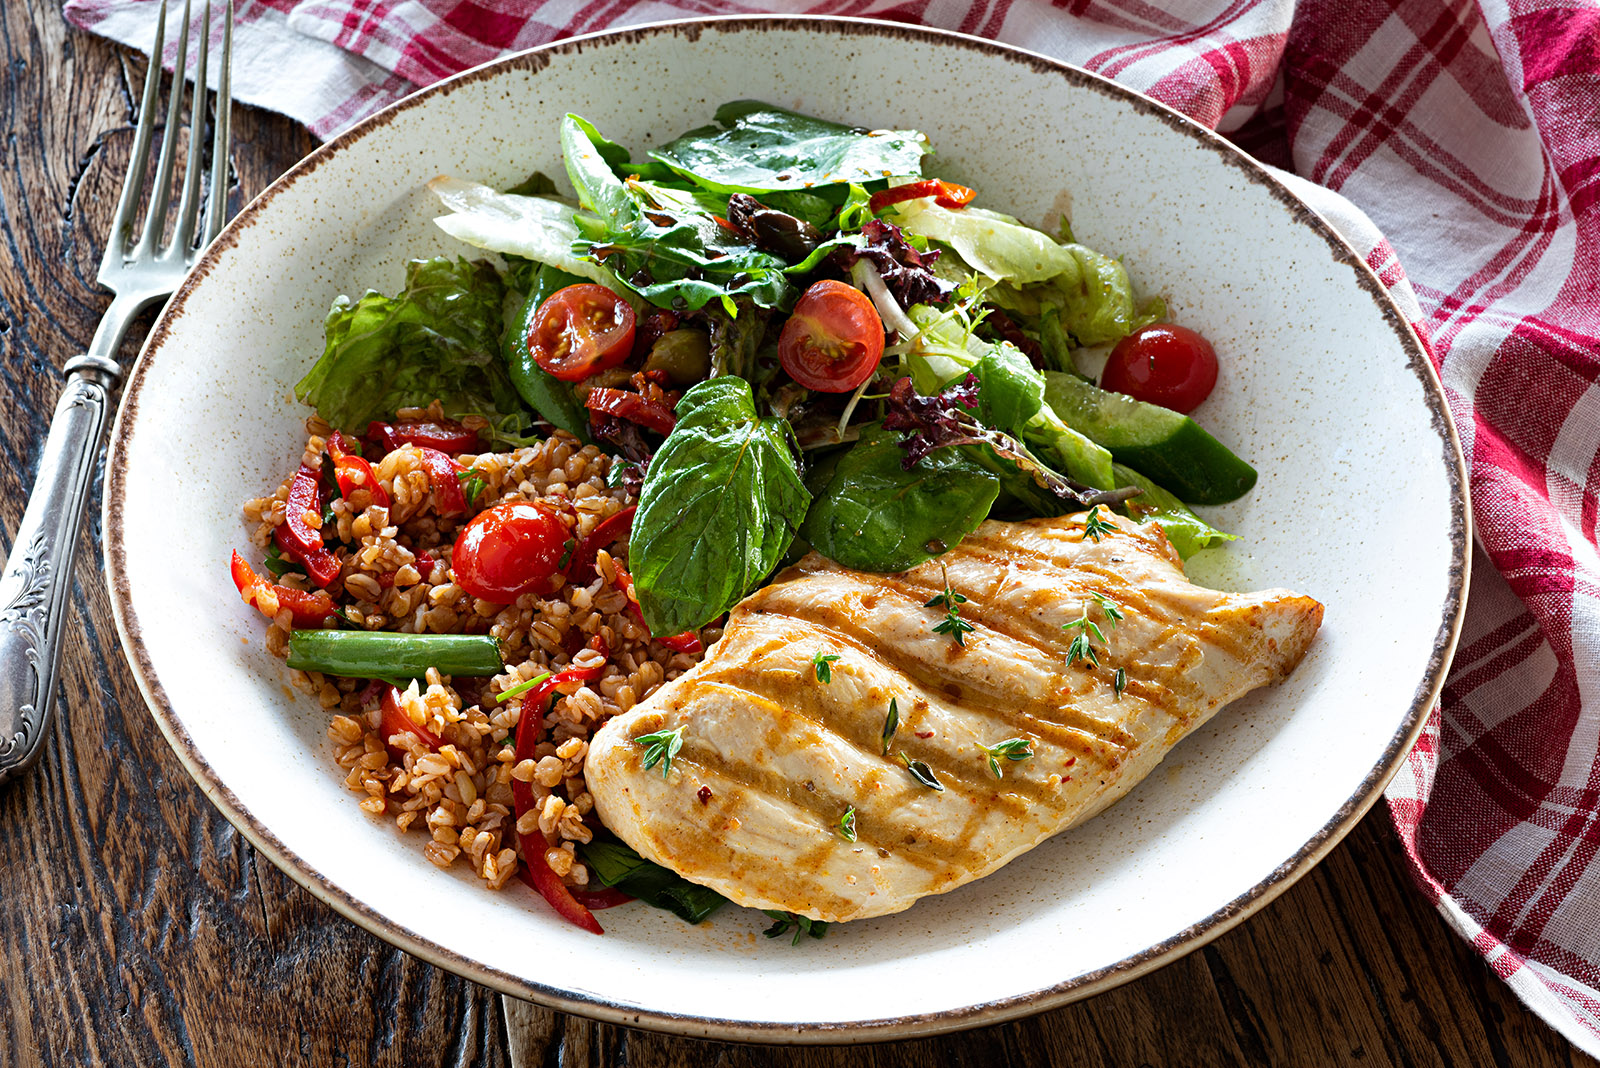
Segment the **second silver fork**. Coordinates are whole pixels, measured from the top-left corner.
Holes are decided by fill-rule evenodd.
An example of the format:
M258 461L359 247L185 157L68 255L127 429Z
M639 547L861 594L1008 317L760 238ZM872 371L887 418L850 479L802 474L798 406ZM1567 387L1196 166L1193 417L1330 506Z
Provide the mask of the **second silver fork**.
M184 38L176 58L161 147L148 210L136 235L134 225L150 162L167 20L167 2L163 0L142 97L134 147L97 280L115 293L86 352L67 361L62 370L66 381L46 438L35 483L0 579L0 784L29 767L39 757L52 714L74 553L112 398L123 377L115 356L135 316L151 303L167 298L226 221L231 129L230 64L233 0L226 0L208 194L202 198L200 120L204 113L211 32L211 3L205 0L195 75L189 149L172 240L164 244L192 29L190 1L184 0Z

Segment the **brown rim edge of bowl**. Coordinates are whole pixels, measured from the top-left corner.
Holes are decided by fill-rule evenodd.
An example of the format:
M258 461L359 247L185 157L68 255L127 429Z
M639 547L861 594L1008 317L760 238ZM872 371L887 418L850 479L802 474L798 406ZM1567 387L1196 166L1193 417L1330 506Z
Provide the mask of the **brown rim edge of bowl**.
M1141 93L1060 60L971 35L866 19L814 16L729 16L668 21L583 35L491 61L399 100L324 143L267 187L232 219L163 309L132 370L111 436L103 510L104 556L113 614L126 656L158 726L204 794L265 855L320 900L379 937L429 962L510 995L606 1022L684 1036L747 1042L836 1044L928 1036L995 1024L1068 1004L1126 983L1207 944L1267 905L1318 863L1374 804L1414 743L1438 697L1461 630L1470 565L1470 507L1465 460L1439 379L1422 344L1381 281L1336 230L1256 161L1214 132ZM273 835L214 774L176 718L144 646L128 589L120 521L126 489L116 460L124 450L138 409L144 369L184 311L184 302L276 193L345 147L432 97L513 68L543 69L556 57L599 44L612 47L670 32L696 40L704 33L805 30L861 37L884 37L960 47L1024 65L1119 100L1187 135L1269 191L1298 220L1323 237L1335 261L1354 268L1358 284L1377 303L1421 381L1442 446L1452 498L1450 587L1432 653L1409 710L1378 763L1339 810L1304 846L1259 883L1201 921L1120 962L1037 991L958 1009L836 1024L782 1024L658 1012L545 986L481 965L396 924L323 878Z

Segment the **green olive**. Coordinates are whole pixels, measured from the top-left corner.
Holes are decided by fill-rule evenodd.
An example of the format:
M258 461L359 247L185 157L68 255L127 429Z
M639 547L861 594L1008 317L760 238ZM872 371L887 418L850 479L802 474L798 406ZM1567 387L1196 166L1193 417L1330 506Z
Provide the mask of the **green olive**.
M685 386L702 380L710 369L710 341L707 333L692 329L679 329L668 332L655 341L645 362L645 371L658 370L666 372L675 386Z

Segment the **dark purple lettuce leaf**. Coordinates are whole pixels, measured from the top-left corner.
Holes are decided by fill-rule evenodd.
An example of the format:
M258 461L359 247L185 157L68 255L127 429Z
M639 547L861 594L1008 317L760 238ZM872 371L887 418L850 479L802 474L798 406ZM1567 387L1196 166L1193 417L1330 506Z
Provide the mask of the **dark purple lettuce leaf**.
M929 267L940 255L937 249L920 252L907 243L899 227L873 218L863 225L861 233L867 241L860 247L841 247L834 254L839 265L847 269L860 259L866 259L877 269L887 288L903 308L916 304L936 304L946 301L955 288L953 283L938 278Z

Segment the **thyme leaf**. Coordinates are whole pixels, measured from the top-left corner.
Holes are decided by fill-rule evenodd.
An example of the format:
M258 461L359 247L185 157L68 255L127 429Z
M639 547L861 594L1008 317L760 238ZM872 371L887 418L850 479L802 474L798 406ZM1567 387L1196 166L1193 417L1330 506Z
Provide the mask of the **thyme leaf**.
M943 791L944 787L937 779L929 766L924 761L911 759L905 752L901 751L898 756L900 760L914 779L924 786L937 791Z
M882 755L887 756L889 752L891 744L899 725L899 714L896 699L891 699L881 736L882 746Z
M1113 678L1113 682L1114 696L1119 699L1126 687L1126 673L1124 668L1118 667L1115 671Z

